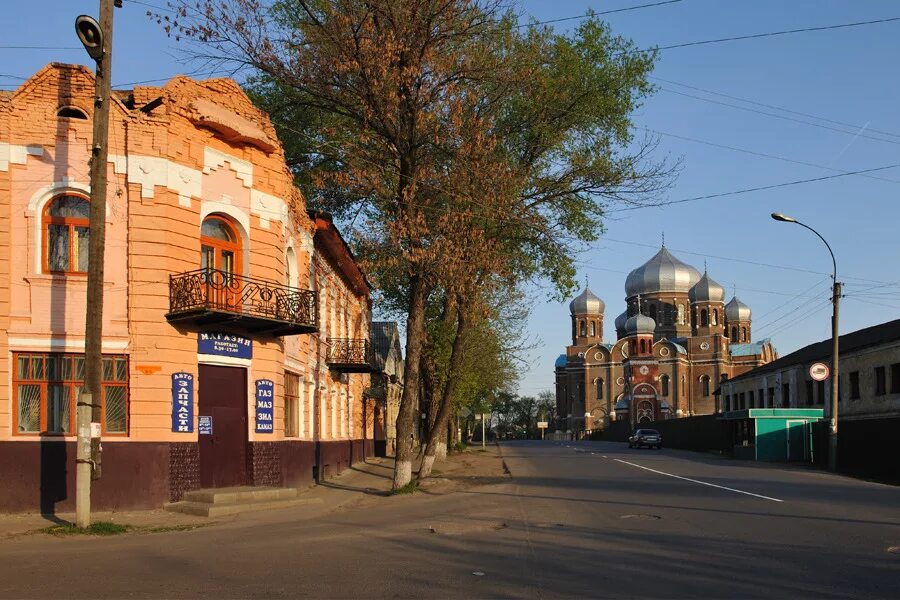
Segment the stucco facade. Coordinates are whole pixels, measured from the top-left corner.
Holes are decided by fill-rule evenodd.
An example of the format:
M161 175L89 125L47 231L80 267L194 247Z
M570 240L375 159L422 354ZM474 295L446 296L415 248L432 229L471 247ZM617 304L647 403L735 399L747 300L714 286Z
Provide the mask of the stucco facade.
M900 320L896 320L842 335L840 339L839 416L841 420L900 418ZM831 366L831 338L805 347L761 368L749 372L724 384L721 391L725 410L739 410L753 408L823 408L827 417L831 414L831 378L818 382L813 380L809 371L811 365L818 362Z
M104 409L103 478L95 484L94 501L96 507L156 506L199 486L214 464L204 459L198 418L213 386L204 387L203 371L216 366L224 381L240 382L245 434L239 435L245 464L234 476L251 485L291 485L311 480L315 467L328 475L361 458L372 438L371 409L364 411L363 391L368 385L368 373L334 367L332 339L367 339L370 319L369 286L327 215L308 214L268 117L255 108L236 83L227 79L197 81L179 75L161 87L140 87L114 93L110 123L102 352L110 357L110 388L116 387ZM77 373L49 372L58 362L76 370L84 345L86 274L77 269L85 240L77 206L90 199L88 171L94 79L90 69L52 63L0 100L0 380L0 475L8 484L0 494L0 510L70 508L74 475L73 417L61 408L77 391ZM178 431L173 411L174 373L192 383L191 432ZM237 336L252 355L202 347L200 337ZM272 417L261 417L257 400L260 380L273 387ZM211 272L220 275L219 306L211 311ZM271 426L260 426L259 419L271 418Z

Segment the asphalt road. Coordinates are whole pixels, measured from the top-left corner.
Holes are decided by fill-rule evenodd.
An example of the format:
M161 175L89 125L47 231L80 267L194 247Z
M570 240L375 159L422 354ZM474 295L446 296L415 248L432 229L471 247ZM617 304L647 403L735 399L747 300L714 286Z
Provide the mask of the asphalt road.
M448 495L421 494L377 499L309 521L287 511L250 515L228 524L187 532L86 539L52 539L35 535L0 543L0 597L148 597L479 598L563 597L838 598L900 598L900 553L887 552L890 546L900 546L900 488L849 479L817 471L759 465L670 450L629 450L623 444L525 442L503 444L503 454L513 477Z

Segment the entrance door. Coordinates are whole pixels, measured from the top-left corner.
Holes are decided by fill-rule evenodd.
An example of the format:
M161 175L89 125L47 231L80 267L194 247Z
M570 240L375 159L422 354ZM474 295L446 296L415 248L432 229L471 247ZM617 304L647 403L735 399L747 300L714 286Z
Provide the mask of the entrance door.
M198 415L212 417L212 435L198 435L200 466L200 480L202 488L238 486L246 484L247 420L247 381L246 370L241 368L199 365Z
M803 420L789 420L786 422L787 434L787 457L788 461L803 461L807 459L805 442L806 438L805 432L806 432L807 421Z

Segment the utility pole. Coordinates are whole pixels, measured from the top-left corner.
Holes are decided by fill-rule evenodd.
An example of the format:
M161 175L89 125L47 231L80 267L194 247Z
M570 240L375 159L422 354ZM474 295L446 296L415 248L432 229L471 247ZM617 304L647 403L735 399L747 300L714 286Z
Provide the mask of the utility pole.
M829 440L828 469L833 472L837 472L838 432L839 386L839 302L842 291L842 284L836 280L836 271L833 285L832 344L831 402Z
M121 7L121 0L99 0L100 22L84 15L75 19L78 36L88 53L96 61L93 131L90 165L90 180L91 188L85 340L85 387L77 400L76 415L77 446L76 453L76 526L87 527L91 521L90 498L91 480L101 478L100 424L102 420L101 407L103 294L109 120L111 97L111 71L113 16L114 4Z

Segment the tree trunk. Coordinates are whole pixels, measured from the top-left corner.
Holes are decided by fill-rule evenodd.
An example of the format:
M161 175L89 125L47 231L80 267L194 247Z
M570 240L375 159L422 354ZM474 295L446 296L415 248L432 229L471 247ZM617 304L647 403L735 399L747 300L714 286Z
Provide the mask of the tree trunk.
M446 458L446 430L452 411L452 405L459 368L461 364L464 347L465 335L467 331L468 322L465 315L465 305L460 305L457 310L457 329L451 350L447 379L444 387L440 405L434 428L429 433L423 460L418 476L418 481L427 478L430 474L435 460L438 444L442 442L443 446L442 453Z
M421 276L414 275L410 278L409 299L409 311L407 317L407 333L404 384L396 425L397 437L395 468L392 488L397 489L408 484L412 479L413 439L418 417L418 399L421 351L426 332L425 327L425 308L427 293L426 285Z

